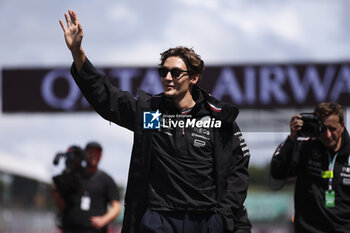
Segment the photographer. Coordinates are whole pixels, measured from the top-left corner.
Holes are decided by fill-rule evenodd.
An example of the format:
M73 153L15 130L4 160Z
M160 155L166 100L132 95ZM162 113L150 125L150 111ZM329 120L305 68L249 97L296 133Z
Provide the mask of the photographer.
M65 204L64 200L67 200L72 192L75 192L79 185L79 181L81 174L83 171L82 163L84 160L84 151L80 147L76 145L71 145L65 153L57 153L54 159L53 164L57 166L61 158L65 158L65 168L62 173L58 175L53 177L54 185L55 187L53 191L53 197L55 198L57 206L59 210L63 210L65 208Z
M344 126L344 118L343 111L340 105L336 103L322 103L314 108L314 117L310 118L308 113L304 118L302 114L292 116L290 123L290 134L286 140L278 147L273 156L271 164L271 177L277 179L286 179L292 177L296 177L295 193L294 201L295 207L295 232L322 232L327 233L350 232L350 149L350 140L349 135ZM313 135L307 135L310 128L317 129L313 131Z
M83 154L87 166L78 169L70 170L66 168L62 175L54 177L55 187L54 196L58 208L61 212L61 227L64 233L107 233L107 224L113 221L118 215L121 208L119 200L119 195L116 184L111 177L104 172L98 169L98 164L102 155L102 148L98 142L91 142L87 144ZM77 164L81 164L80 153L71 154L71 146L65 155L66 159L66 166L69 164L76 164L74 167L80 167ZM107 203L110 207L107 211ZM73 160L75 163L68 163Z

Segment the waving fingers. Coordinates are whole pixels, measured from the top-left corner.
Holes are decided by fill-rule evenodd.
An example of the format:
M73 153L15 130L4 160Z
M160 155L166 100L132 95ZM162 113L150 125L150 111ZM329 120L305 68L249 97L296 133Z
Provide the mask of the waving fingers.
M79 22L76 12L72 10L67 11L69 12L70 20L71 18L71 23L74 25L78 25L79 23Z
M66 32L66 28L62 20L59 20L59 22L63 31L64 31L64 34Z
M69 19L69 17L67 13L63 14L65 15L65 17L68 29L71 27L71 23Z

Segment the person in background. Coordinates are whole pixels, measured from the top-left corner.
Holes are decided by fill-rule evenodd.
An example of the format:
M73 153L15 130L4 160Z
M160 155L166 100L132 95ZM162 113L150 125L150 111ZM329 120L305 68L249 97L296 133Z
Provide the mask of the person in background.
M280 144L273 156L271 163L271 174L272 178L281 180L296 176L295 194L294 198L295 214L294 220L295 232L312 233L341 233L350 232L350 140L348 132L344 125L344 116L342 107L336 103L324 102L316 106L314 110L313 117L304 117L299 114L292 116L290 122L290 134L286 140ZM316 132L310 137L299 137L309 132ZM318 130L308 130L314 128Z
M74 177L73 183L73 187L63 193L58 189L53 193L58 207L61 212L61 228L64 233L107 233L107 225L113 221L118 215L121 209L119 192L113 179L107 174L97 168L102 155L102 148L100 144L96 142L89 142L86 146L84 153L85 166L82 167L82 170L76 173L69 173L65 174L65 177ZM67 184L72 182L64 182Z

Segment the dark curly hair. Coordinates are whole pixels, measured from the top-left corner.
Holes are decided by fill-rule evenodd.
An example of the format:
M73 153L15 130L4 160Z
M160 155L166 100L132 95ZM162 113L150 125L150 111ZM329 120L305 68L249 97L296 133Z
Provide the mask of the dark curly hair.
M161 55L160 61L162 62L158 65L163 66L166 59L170 57L179 57L183 60L186 65L189 72L190 76L196 75L200 75L198 76L201 77L204 70L204 63L203 61L198 54L196 54L192 48L188 48L183 46L179 46L174 48L170 48L159 55Z

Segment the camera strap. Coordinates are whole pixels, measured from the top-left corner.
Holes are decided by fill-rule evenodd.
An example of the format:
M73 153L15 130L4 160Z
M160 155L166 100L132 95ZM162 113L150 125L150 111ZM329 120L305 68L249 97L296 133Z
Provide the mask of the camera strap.
M328 178L328 190L331 191L332 189L333 172L336 159L338 155L338 151L334 156L332 160L331 157L331 156L329 152L328 153L328 157L329 163L328 170L323 172L322 175L323 178Z
M330 208L335 207L335 193L332 186L333 176L334 176L333 173L335 163L338 153L337 151L334 156L332 160L330 153L328 151L328 157L329 163L328 170L322 172L322 178L324 178L328 179L328 190L325 191L325 203L326 207Z

